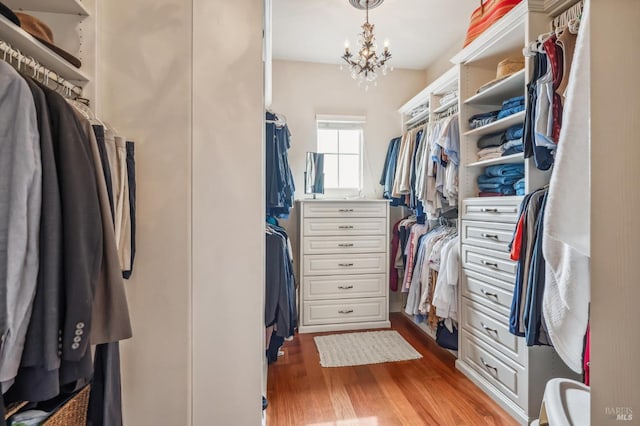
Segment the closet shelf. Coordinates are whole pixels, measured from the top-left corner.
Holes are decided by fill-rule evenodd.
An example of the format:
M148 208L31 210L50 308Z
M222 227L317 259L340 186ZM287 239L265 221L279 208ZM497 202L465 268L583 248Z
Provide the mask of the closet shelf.
M476 162L465 165L469 168L476 167L483 167L490 166L498 164L509 164L522 163L524 160L524 153L518 153L507 156L486 160Z
M14 10L23 11L46 12L51 13L70 14L84 16L88 16L90 15L84 4L78 0L6 0L5 2L7 6Z
M525 81L525 71L524 69L510 76L486 90L471 97L464 101L465 104L476 105L495 105L500 106L504 100L517 96L520 96L524 94Z
M519 124L524 122L526 112L522 111L492 123L470 131L464 133L464 136L481 136L485 135L499 132L505 130L514 125Z
M455 56L451 60L454 64L478 62L486 60L496 65L501 60L522 51L525 43L525 35L527 30L529 2L525 1L516 6L498 21L485 31Z
M40 64L59 74L63 78L77 84L87 82L91 79L82 71L66 61L61 57L49 49L33 37L4 17L0 15L0 40L9 43L12 47L21 51L23 55L34 58Z
M405 126L407 126L407 127L419 122L428 117L430 112L429 107L422 112L413 117L407 121L406 120Z
M443 104L433 111L436 114L441 113L446 111L450 108L454 106L458 103L458 98L455 98Z

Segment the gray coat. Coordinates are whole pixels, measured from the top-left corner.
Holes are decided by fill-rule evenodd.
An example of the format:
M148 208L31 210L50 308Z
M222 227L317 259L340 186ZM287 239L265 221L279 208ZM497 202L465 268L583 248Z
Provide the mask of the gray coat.
M61 328L61 314L60 310L62 291L62 217L59 185L51 132L49 113L44 92L34 82L26 79L33 96L38 118L42 167L42 210L39 241L40 247L38 283L29 326L23 351L20 369L12 390L15 399L31 401L42 401L55 397L59 391L59 378L60 356L58 352L59 336L58 332Z
M31 315L32 303L37 284L40 215L42 194L40 147L36 111L31 92L25 80L7 63L0 61L0 305L7 309L0 316L4 321L0 325L3 331L0 355L0 379L4 391L9 388L17 374L25 338Z

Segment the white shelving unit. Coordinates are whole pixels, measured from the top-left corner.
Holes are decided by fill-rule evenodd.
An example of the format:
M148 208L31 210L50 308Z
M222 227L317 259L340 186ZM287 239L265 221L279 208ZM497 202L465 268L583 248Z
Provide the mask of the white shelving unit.
M524 163L524 153L518 153L510 155L506 156L487 160L479 161L467 164L464 166L468 168L477 167L485 167L500 164L505 164Z
M516 264L510 258L508 245L516 225L518 209L523 196L478 198L477 179L487 166L502 164L523 164L525 172L525 192L528 193L547 184L551 173L537 170L531 159L525 159L523 153L478 162L477 140L485 135L501 132L514 125L524 123L526 113L523 111L477 129L470 129L469 118L476 114L500 109L502 102L513 97L525 95L527 82L531 71L531 61L525 61L525 69L499 82L481 93L477 92L480 87L495 78L497 65L503 59L522 55L522 50L526 43L548 30L550 19L541 6L535 7L531 1L523 1L451 60L459 66L460 86L461 163L459 180L461 237L461 256L459 354L456 366L523 425L537 418L546 382L553 377L575 377L551 347L527 347L523 338L512 335L509 331L509 315L516 274Z
M464 103L470 105L479 105L500 106L505 97L509 98L521 95L524 93L523 89L525 86L525 71L524 69L499 82L487 89L468 98Z
M65 79L77 84L90 81L90 77L83 71L75 67L12 22L0 15L0 40L5 41L15 48L20 50L26 56L32 57L44 66L58 73Z
M460 102L457 98L443 104L439 103L441 98L452 91L459 89L458 66L454 66L446 72L401 107L399 111L401 118L402 129L406 130L416 124L428 118L430 120L436 120L438 114L446 111ZM406 300L403 300L402 307L401 313L410 319L413 325L431 339L435 340L435 331L430 328L427 324L423 323L418 324L414 322L412 317L404 312L404 307ZM426 104L432 106L422 113L415 117L410 115L411 111L420 106ZM457 357L457 351L448 351ZM407 297L403 294L403 299Z
M84 3L78 0L6 0L4 3L14 11L29 11L53 13L70 14L85 16L89 16L90 14Z
M97 20L92 12L97 9L97 0L6 0L5 4L17 11L24 11L43 21L53 32L56 45L67 51L80 59L83 67L77 68L72 65L33 37L4 17L0 15L0 40L5 42L21 52L24 56L32 58L64 79L75 85L83 88L83 96L91 101L97 114L98 104L98 85L95 84L98 60L97 56L98 48L97 38L98 32L98 25Z
M402 129L405 130L413 125L427 119L435 119L435 115L445 111L449 108L458 104L458 100L455 99L442 105L440 103L440 98L452 91L458 89L458 67L454 66L437 79L406 103L398 110L401 116ZM412 116L410 112L423 105L431 106L417 116Z
M490 124L465 132L463 136L474 138L503 131L514 125L519 124L524 122L525 115L525 111L522 111L494 122Z

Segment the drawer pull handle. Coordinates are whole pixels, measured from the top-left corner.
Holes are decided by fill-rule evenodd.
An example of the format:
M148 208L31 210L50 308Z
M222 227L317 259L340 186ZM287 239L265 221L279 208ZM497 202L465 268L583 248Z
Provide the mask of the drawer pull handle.
M350 267L354 266L354 263L340 263L339 266L342 267Z
M354 209L339 209L339 212L344 213L354 212Z
M496 375L498 372L498 368L490 365L491 364L486 363L482 357L480 358L481 362L486 369L490 369L495 371Z
M337 228L341 229L354 229L354 226L352 225L342 225Z
M497 241L499 240L499 236L494 234L488 234L484 233L480 235L483 237L483 238Z
M338 247L348 248L349 247L354 247L354 244L352 243L345 243L341 244L338 244Z
M493 268L498 269L499 265L498 264L494 262L490 262L485 260L482 260L481 263L486 266L492 267Z
M349 309L347 310L338 310L339 314L350 314L354 312L354 310L353 309Z
M499 213L499 210L496 208L483 208L482 207L481 212L486 213Z
M481 288L481 292L484 296L489 297L498 298L498 295L495 293L487 292L486 290L482 289Z
M495 329L491 328L487 326L483 323L481 323L481 325L486 332L491 333L495 333L497 337L498 334L498 331Z
M352 285L349 285L345 286L339 286L338 288L341 290L347 290L352 289L355 287Z

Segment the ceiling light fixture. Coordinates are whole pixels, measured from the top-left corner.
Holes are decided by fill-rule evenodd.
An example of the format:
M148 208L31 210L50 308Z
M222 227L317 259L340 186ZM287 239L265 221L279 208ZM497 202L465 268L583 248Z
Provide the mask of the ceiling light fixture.
M350 4L356 8L362 10L366 10L366 21L362 26L363 31L359 36L358 42L359 52L355 55L349 50L349 41L345 42L345 51L342 58L348 65L353 79L358 80L358 85L364 84L367 91L370 82L377 86L378 71L381 71L383 75L387 75L388 71L393 71L393 67L389 67L388 62L392 57L389 47L389 42L385 40L383 52L379 56L376 52L378 47L374 33L374 25L369 22L369 9L374 8L382 4L384 0L349 0Z

